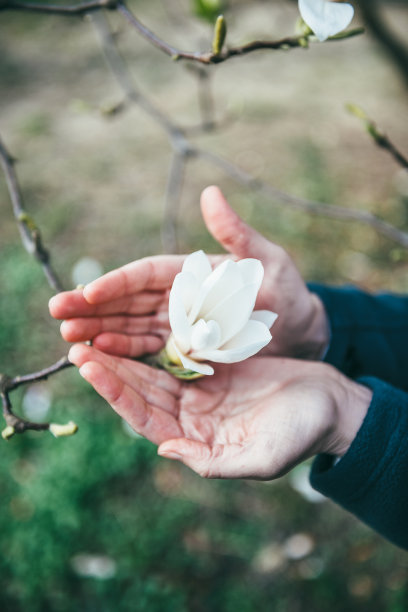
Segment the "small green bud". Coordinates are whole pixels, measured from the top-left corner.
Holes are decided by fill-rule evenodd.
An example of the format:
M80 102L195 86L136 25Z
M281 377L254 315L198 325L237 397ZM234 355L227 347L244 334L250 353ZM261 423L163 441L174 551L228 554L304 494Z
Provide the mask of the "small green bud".
M49 431L56 437L69 436L74 434L78 431L78 426L72 421L71 421L64 425L53 423L49 424Z
M346 105L346 109L353 115L360 119L364 120L368 120L367 114L365 112L361 107L352 103L347 103Z
M1 434L3 439L5 440L9 440L15 433L15 428L12 426L7 426L6 428L2 430Z
M226 21L223 15L219 15L215 23L212 47L213 54L217 56L221 53L223 45L225 41L227 30Z
M29 214L24 211L25 212L21 212L18 216L18 221L24 223L30 231L30 232L34 232L39 230L34 220Z
M295 29L296 34L306 37L313 35L313 31L304 20L300 17L296 20Z

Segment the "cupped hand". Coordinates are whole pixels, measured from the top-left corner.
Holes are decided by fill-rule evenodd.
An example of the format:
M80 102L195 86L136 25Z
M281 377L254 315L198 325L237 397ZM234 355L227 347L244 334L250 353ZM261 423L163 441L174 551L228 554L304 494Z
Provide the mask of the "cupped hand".
M50 312L56 319L65 319L61 326L61 334L68 342L93 341L94 346L110 354L131 357L158 351L163 345L169 333L168 310L168 295L175 276L181 269L185 256L164 256L145 258L128 264L103 276L82 289L57 294L50 302ZM201 204L203 217L209 231L220 244L236 259L252 257L262 261L266 273L257 299L256 308L270 310L278 313L279 317L273 328L273 340L263 351L263 355L279 355L312 359L319 358L328 341L328 329L324 308L319 298L308 290L292 260L283 249L268 240L245 223L231 208L217 187L209 187L202 193ZM210 257L213 265L219 264L227 255Z
M86 345L78 344L71 347L70 358L80 369L81 374L112 407L122 417L139 433L159 446L158 452L163 456L181 461L204 477L272 479L283 474L301 461L317 453L327 452L339 455L345 452L363 420L370 398L370 390L347 379L330 366L325 364L276 358L256 357L237 364L217 366L216 374L191 382L179 381L166 372L154 369L142 363L106 354Z

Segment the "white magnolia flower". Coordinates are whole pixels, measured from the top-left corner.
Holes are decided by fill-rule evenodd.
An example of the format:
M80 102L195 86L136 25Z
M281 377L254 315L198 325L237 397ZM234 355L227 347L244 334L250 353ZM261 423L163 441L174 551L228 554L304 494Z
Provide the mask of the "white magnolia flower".
M230 363L241 361L253 355L269 343L271 336L269 329L277 317L275 313L266 310L258 311L253 310L264 272L261 262L255 259L245 259L238 262L227 260L213 270L209 261L203 251L197 251L186 258L181 272L176 275L169 297L169 318L172 332L166 347L167 356L171 362L181 365L186 369L205 375L214 374L214 369L203 361Z
M352 19L354 14L354 10L353 6L347 3L341 3L324 0L298 0L299 10L303 19L320 41L324 41L329 37L334 35L342 31L348 26Z

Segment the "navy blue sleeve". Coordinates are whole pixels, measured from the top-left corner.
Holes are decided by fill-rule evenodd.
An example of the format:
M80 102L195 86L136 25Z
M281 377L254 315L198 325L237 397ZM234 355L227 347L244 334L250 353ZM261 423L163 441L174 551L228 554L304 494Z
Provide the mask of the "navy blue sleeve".
M351 287L339 289L309 283L309 289L318 295L322 300L329 318L331 330L331 341L325 360L353 379L362 376L375 376L402 389L408 390L408 297L388 294L372 295Z
M311 483L314 488L355 515L372 528L397 545L408 550L408 394L374 378L363 378L357 381L373 389L373 397L365 420L346 454L333 466L333 456L319 455L314 461L311 473Z

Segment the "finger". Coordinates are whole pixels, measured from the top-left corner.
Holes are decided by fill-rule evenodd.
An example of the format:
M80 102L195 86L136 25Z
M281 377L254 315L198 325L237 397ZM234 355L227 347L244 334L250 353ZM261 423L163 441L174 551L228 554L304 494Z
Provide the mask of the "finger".
M155 353L162 349L165 343L163 338L153 335L142 335L128 336L124 334L114 333L107 332L96 336L93 340L93 346L100 350L113 355L124 357L139 357L143 355Z
M79 342L89 340L100 334L107 332L121 333L131 335L152 335L161 333L167 333L169 326L168 317L163 322L162 317L153 316L147 317L128 316L90 317L86 317L74 318L63 321L60 328L61 333L64 339L69 342Z
M71 347L68 357L70 361L80 368L88 361L97 362L112 370L116 374L127 384L134 389L148 402L176 414L175 398L177 398L179 393L179 382L165 372L160 371L161 377L156 375L154 370L147 365L138 363L131 360L108 355L92 347L81 344L77 344Z
M119 415L127 421L134 430L154 443L159 444L170 437L176 437L182 435L181 429L174 417L169 413L150 404L134 389L125 383L121 377L101 363L89 361L80 367L80 373L111 406Z
M152 291L157 290L161 291L170 288L175 276L181 269L184 260L184 256L156 256L135 261L108 273L87 285L84 290L85 299L91 304L98 304L146 290Z
M124 313L134 315L148 314L154 312L162 306L167 308L167 301L164 296L163 292L145 292L118 299L113 299L105 304L97 305L89 304L84 297L83 290L74 290L72 291L62 292L51 298L49 302L49 307L51 315L57 319L69 319L75 317L89 317L99 315L107 315Z
M77 344L72 346L68 356L71 362L80 367L87 361L99 361L115 371L119 364L124 368L131 372L130 378L126 378L131 383L134 377L137 376L146 382L167 391L175 397L179 397L182 385L181 381L166 372L166 371L153 368L143 363L123 358L109 356L94 348L83 344Z
M280 248L269 241L245 223L229 205L219 188L215 186L210 186L205 189L201 196L201 208L203 217L207 227L210 232L219 243L229 252L241 258L253 257L264 260L269 259L274 256L274 249L281 250Z
M208 478L264 478L264 467L259 465L258 453L254 452L252 444L210 444L185 438L163 441L158 450L158 454L164 457L179 460L203 477Z

